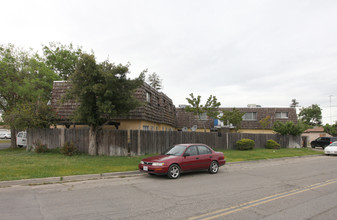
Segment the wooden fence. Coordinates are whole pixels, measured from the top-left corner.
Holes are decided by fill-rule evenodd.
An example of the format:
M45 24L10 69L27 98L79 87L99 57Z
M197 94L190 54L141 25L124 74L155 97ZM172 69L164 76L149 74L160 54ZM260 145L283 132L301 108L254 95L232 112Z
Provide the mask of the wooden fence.
M209 133L199 132L158 131L141 131L135 130L129 131L121 130L103 129L98 135L98 155L117 156L154 154L163 152L175 144L186 143L202 143L208 145L214 149L235 149L235 143L242 138L248 138L255 141L255 148L264 148L267 140L272 139L279 143L283 147L288 148L299 147L301 140L299 136L284 136L276 134L258 134L236 133L219 133L213 132ZM89 133L89 128L63 129L29 129L27 135L27 142L29 147L39 142L48 146L48 148L56 148L62 146L67 142L73 142L78 148L80 152L88 153Z

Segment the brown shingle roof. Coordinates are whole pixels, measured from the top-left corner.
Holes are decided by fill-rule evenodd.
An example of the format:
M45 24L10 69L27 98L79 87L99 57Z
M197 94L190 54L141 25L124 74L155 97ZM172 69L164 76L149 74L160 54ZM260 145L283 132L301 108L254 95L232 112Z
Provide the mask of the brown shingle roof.
M324 128L322 127L315 127L317 128L313 128L305 130L304 133L320 133L324 132Z
M149 121L156 123L160 123L170 125L176 127L176 120L175 116L176 112L175 106L173 104L171 99L163 93L156 90L145 83L134 92L134 97L144 103L142 106L138 107L130 112L127 116L123 117L118 117L114 119L144 120ZM57 114L61 120L69 120L74 111L79 105L73 100L68 101L64 103L61 102L62 98L66 93L67 89L71 88L71 83L64 81L55 81L53 85L52 97L51 104L53 109ZM150 102L147 102L146 93L150 93Z

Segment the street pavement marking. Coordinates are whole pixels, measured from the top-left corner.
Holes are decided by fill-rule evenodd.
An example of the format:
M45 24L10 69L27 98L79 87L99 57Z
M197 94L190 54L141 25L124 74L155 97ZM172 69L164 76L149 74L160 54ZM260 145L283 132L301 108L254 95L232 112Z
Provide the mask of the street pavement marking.
M253 207L273 201L279 199L291 196L305 192L311 190L319 188L335 183L337 183L337 178L335 178L326 181L314 184L301 188L295 189L290 191L277 194L269 196L256 200L251 201L246 203L243 203L238 205L208 213L201 215L189 218L187 219L191 220L195 220L198 219L208 220L217 218L221 217L240 211Z

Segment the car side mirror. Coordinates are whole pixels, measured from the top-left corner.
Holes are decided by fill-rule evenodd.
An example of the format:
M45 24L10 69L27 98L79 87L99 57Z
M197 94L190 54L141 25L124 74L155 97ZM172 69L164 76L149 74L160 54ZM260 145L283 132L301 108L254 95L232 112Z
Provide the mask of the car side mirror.
M184 153L183 157L184 155L184 157L189 156L191 155L188 153Z

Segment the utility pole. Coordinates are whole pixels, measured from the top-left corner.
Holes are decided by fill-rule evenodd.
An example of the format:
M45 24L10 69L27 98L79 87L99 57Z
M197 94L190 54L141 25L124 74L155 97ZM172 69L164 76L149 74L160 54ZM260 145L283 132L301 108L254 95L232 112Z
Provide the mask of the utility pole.
M331 99L333 95L329 95L330 101L330 125L332 125L332 119L331 106Z

